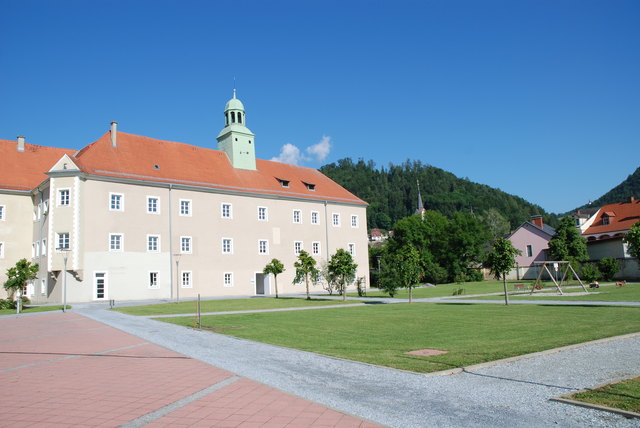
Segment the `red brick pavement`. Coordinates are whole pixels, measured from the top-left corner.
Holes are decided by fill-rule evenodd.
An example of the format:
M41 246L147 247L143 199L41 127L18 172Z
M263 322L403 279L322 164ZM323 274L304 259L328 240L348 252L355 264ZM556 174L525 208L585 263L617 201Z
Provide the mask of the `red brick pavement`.
M22 427L115 426L126 424L130 426L177 427L372 427L379 426L339 412L187 357L77 314L69 312L0 318L0 426Z

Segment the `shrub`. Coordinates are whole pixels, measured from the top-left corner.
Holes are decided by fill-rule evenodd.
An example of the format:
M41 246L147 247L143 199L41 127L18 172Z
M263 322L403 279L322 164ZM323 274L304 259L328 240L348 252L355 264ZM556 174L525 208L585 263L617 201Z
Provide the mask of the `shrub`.
M3 309L16 309L16 301L8 299L0 299L0 310Z
M591 263L585 263L581 265L580 273L580 277L588 283L592 283L596 281L600 278L601 274L595 264Z
M612 281L615 275L619 270L619 265L617 260L613 258L604 258L599 260L597 266L601 274L603 280L608 281Z

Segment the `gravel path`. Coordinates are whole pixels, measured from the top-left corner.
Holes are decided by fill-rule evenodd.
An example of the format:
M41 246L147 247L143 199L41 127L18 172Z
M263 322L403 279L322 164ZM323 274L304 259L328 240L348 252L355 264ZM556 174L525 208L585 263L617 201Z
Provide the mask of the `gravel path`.
M549 401L553 397L607 382L640 374L640 334L553 353L490 366L471 368L461 373L447 376L429 376L353 362L182 327L141 317L135 317L101 309L96 305L75 305L74 311L188 356L324 405L392 427L423 427L430 426L453 427L510 427L519 426L542 427L557 425L565 427L638 427L638 421L605 412Z

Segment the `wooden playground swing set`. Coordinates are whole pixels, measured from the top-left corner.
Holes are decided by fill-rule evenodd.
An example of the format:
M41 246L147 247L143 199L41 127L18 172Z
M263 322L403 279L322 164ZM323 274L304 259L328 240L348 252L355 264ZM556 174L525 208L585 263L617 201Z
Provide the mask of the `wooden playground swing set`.
M571 265L569 261L544 261L542 262L533 262L536 264L541 266L541 267L536 280L532 286L530 295L532 295L535 290L540 290L543 288L541 279L544 272L548 272L547 273L553 282L560 295L564 295L560 285L566 282L567 275L570 270L574 276L582 287L584 291L588 293L588 290ZM561 278L558 282L555 275L552 274L548 266L551 265L556 273L561 272Z

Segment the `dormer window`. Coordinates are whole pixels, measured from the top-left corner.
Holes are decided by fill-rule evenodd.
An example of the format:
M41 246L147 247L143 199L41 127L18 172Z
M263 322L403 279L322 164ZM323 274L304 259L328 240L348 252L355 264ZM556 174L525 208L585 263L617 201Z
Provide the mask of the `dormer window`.
M279 178L276 177L281 186L281 187L285 188L289 188L290 180L287 180Z
M605 225L609 225L610 223L610 221L609 216L605 215L604 215L602 219L602 224Z
M307 189L307 190L311 191L315 191L315 184L304 182L303 183Z

